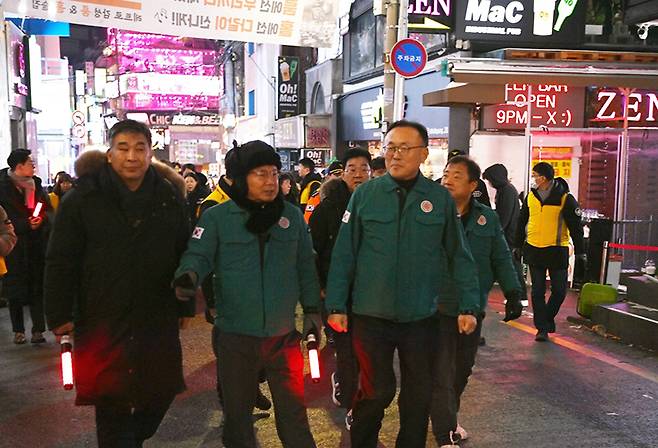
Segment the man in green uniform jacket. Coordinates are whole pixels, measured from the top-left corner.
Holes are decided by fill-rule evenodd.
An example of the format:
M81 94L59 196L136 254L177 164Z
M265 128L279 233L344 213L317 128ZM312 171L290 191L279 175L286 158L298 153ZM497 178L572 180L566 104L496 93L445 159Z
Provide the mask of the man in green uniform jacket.
M480 295L478 322L475 332L467 335L459 334L456 320L459 312L459 294L451 279L446 277L440 288L439 319L439 340L435 366L432 410L431 414L433 432L439 446L446 447L467 438L467 432L456 422L461 398L474 364L489 294L495 280L499 282L507 298L505 321L520 317L522 310L521 300L522 292L507 243L497 213L473 198L472 193L477 188L481 168L467 156L456 156L450 159L444 171L442 182L455 200L467 242L477 266Z
M303 359L299 344L301 335L295 330L295 308L299 301L305 311L304 336L313 331L318 336L322 325L319 313L320 293L310 235L299 209L284 200L279 193L278 175L281 165L279 157L272 147L261 141L244 143L238 151L239 168L235 174L232 200L206 210L193 233L176 274L177 295L192 296L200 278L204 278L214 271L214 286L217 316L214 323L218 328L219 375L224 397L224 418L223 442L226 447L256 447L251 415L255 402L259 370L264 368L273 397L277 429L284 446L304 448L316 446L310 431L304 400Z
M361 371L359 392L353 409L354 422L351 431L352 446L363 448L376 447L384 411L395 397L396 383L393 367L393 354L398 349L402 379L399 403L401 424L396 446L406 448L425 447L430 404L432 350L438 333L434 316L439 302L439 289L445 269L452 275L460 293L459 318L460 330L469 333L475 330L479 301L476 266L466 245L454 203L447 190L421 175L418 169L428 155L428 136L426 128L420 124L402 120L391 125L384 141L388 174L364 184L356 189L346 210L333 253L328 282L326 304L329 314L328 323L338 332L347 330L346 304L352 288L353 334L354 346Z

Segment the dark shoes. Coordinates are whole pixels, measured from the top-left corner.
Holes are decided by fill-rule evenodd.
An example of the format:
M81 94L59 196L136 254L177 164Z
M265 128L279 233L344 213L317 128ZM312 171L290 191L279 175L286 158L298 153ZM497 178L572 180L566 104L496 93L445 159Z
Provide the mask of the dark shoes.
M33 344L37 344L46 343L46 340L42 333L37 331L32 332L31 343Z
M258 391L258 395L257 395L255 407L260 410L264 411L268 410L272 407L272 403L271 402L259 389Z
M25 334L22 332L16 332L13 340L14 344L24 344L27 342L26 339Z
M540 342L544 342L548 341L548 332L540 330L536 333L535 341Z

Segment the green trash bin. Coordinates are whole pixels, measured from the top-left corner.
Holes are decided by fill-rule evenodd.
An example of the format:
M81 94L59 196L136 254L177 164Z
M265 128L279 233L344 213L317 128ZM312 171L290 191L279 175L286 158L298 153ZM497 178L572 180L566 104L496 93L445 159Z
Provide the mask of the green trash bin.
M617 289L612 286L593 283L586 283L582 288L578 299L577 310L578 314L587 318L591 318L593 310L596 305L602 305L613 304L617 302Z

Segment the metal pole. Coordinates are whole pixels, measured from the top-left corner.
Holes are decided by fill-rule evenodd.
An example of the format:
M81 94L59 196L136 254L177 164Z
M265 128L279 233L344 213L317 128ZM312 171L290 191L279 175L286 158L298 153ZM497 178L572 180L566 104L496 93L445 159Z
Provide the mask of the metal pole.
M604 241L603 243L603 247L600 272L599 281L600 284L605 284L605 277L607 269L607 263L609 247L609 243L608 241Z
M395 73L394 97L393 108L393 120L396 121L403 119L404 107L404 86L405 78ZM399 15L397 35L397 41L408 37L408 8L409 0L399 0Z
M382 136L382 143L389 124L394 120L394 105L395 79L395 73L391 64L390 54L392 49L396 42L399 13L400 0L388 0L386 15L386 27L384 51L384 78L383 99Z

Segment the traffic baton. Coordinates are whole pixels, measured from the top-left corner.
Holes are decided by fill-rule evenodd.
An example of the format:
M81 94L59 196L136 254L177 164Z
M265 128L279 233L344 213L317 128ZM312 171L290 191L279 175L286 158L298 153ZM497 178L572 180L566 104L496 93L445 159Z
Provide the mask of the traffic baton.
M61 336L61 359L62 381L63 387L65 390L69 390L73 389L73 377L72 354L72 345L71 340L69 334Z
M33 218L37 218L39 215L43 206L43 204L42 202L38 202L36 205L32 215Z
M320 370L318 350L318 343L316 337L314 333L309 333L306 342L308 353L310 369L311 377L313 383L319 383L321 375Z

